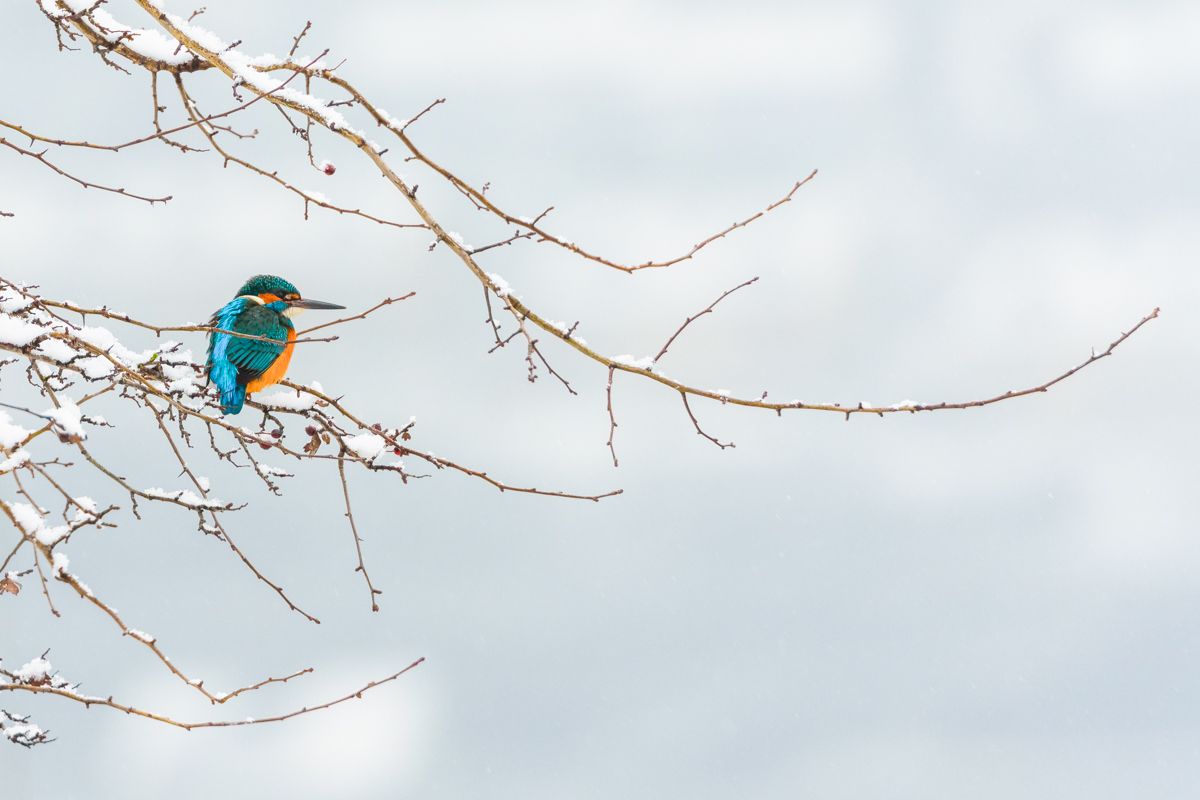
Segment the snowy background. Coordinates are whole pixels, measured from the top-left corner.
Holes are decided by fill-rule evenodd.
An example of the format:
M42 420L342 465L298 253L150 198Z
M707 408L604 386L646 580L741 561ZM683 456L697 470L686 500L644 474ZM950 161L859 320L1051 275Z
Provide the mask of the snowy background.
M694 403L707 430L738 445L723 453L695 435L673 392L626 375L616 380L618 470L608 460L603 370L552 344L546 353L582 392L574 398L547 379L530 386L516 349L491 355L478 284L444 248L426 253L428 238L318 211L305 223L299 202L256 176L152 143L122 155L65 153L60 160L93 177L176 198L164 209L78 189L31 160L0 154L0 231L4 275L86 303L107 303L168 324L202 320L254 272L283 273L308 295L358 308L414 288L418 297L297 353L290 374L343 394L370 419L397 424L417 415L417 444L521 483L580 491L627 490L601 505L506 495L449 473L403 487L389 476L351 475L370 568L383 593L381 613L368 612L333 471L307 470L274 499L244 475L209 469L216 493L252 503L229 522L252 557L324 621L305 624L176 508L71 543L72 568L193 672L221 689L312 665L317 674L224 708L208 708L81 603L59 592L64 619L49 621L36 590L0 602L0 648L12 668L42 651L83 690L194 719L263 716L344 692L425 656L425 665L361 702L273 727L187 733L50 699L4 698L60 737L36 751L0 747L4 793L58 798L275 797L697 798L1194 797L1200 786L1200 724L1196 424L1198 314L1200 6L1184 2L885 3L873 2L338 3L209 1L202 23L251 52L285 52L306 18L315 22L306 48L348 57L343 73L400 118L448 97L414 132L429 153L525 215L554 204L553 231L626 261L668 256L774 199L815 166L822 172L787 208L675 269L630 277L532 245L498 251L483 262L550 318L582 321L579 332L606 353L652 354L683 318L747 277L763 277L689 330L663 363L670 374L744 394L852 403L966 399L1041 382L1108 343L1158 304L1164 314L1105 360L1047 394L976 411L876 419L758 412ZM117 142L146 132L150 108L145 73L122 77L85 53L61 53L32 0L0 4L1 116L53 135ZM344 146L324 139L316 150L339 166L335 177L316 174L263 108L264 140L241 147L336 201L402 216L404 204ZM94 436L93 449L148 486L175 480L165 446L132 423ZM448 225L478 245L502 233L427 176L407 168ZM214 112L230 101L216 79L193 82Z

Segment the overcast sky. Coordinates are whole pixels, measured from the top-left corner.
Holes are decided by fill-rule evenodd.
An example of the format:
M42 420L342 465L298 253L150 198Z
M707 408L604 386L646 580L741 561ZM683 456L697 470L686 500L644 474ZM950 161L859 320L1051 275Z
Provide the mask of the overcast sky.
M307 18L315 24L306 46L347 60L341 72L399 118L448 98L412 130L426 151L523 215L554 205L550 228L583 245L629 262L672 255L774 199L815 167L821 172L787 207L675 268L629 277L534 244L500 249L483 260L536 310L570 322L601 352L651 355L682 320L740 281L762 276L688 331L663 362L666 373L712 389L839 403L962 400L1039 383L1086 358L1158 305L1164 313L1108 358L1045 394L979 410L874 419L692 405L707 430L738 445L722 452L695 434L674 392L631 376L616 376L618 470L608 457L604 369L552 344L546 353L581 392L575 398L548 379L529 385L520 352L492 353L478 284L444 248L427 252L428 237L314 211L257 176L152 143L121 153L63 153L60 159L88 176L175 199L157 208L75 187L31 160L0 153L2 275L87 304L109 304L161 323L200 322L255 272L282 273L309 295L359 308L412 289L416 297L295 356L291 376L320 382L371 419L393 424L418 416L416 444L524 484L586 492L625 489L600 505L506 495L452 474L402 486L388 475L351 475L369 568L383 592L381 613L369 613L332 472L306 466L277 499L239 472L207 464L216 494L251 503L230 522L249 554L324 621L305 624L175 508L71 541L71 567L180 663L221 689L313 665L315 676L211 709L64 591L62 620L49 620L36 590L0 600L0 653L10 668L42 652L85 691L195 719L260 716L323 700L426 656L421 668L353 704L276 726L188 733L50 698L2 698L9 710L32 712L59 740L33 752L0 747L3 793L58 798L356 797L493 798L1186 798L1200 790L1200 646L1197 520L1197 397L1200 6L1184 2L872 2L340 3L209 0L201 22L248 52L285 52ZM86 52L60 53L33 0L0 4L1 117L52 135L118 142L146 132L150 107L146 75L120 76ZM406 205L346 146L325 136L316 151L339 167L331 178L312 171L278 115L259 108L260 141L237 146L336 202L404 218ZM162 443L114 409L120 428L94 433L92 447L141 485L182 487ZM504 233L431 176L403 164L436 214L475 245ZM192 84L214 111L231 100L223 78L199 75ZM23 383L11 368L0 376L6 401ZM143 25L131 3L112 2L113 15ZM80 473L89 494L122 499Z

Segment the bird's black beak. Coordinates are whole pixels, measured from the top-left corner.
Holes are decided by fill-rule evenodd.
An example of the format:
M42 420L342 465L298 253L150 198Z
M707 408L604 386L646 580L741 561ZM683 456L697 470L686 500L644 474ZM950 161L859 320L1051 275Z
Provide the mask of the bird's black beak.
M308 299L298 299L287 302L292 307L319 310L332 310L345 309L345 306L323 301Z

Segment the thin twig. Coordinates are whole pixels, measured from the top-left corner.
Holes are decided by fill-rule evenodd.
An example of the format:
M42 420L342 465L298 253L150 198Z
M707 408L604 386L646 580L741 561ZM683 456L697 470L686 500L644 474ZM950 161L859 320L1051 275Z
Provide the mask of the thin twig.
M106 707L128 714L142 717L187 730L255 725L284 721L299 716L327 709L354 699L361 699L366 692L397 679L424 662L423 656L400 671L379 680L371 681L359 689L344 696L313 706L306 706L292 712L266 717L224 721L184 722L159 714L116 702L111 697L105 698L81 695L73 691L46 686L15 683L0 683L0 691L55 695L80 703L88 707L94 705Z
M157 197L146 196L130 192L122 188L111 187L80 178L66 171L49 160L45 156L45 151L37 152L23 148L14 144L3 137L0 137L0 144L9 148L22 155L33 158L60 175L72 181L86 189L93 188L143 201L151 205L158 203L165 203L171 200L173 196Z
M615 419L612 397L613 383L615 367L610 367L608 371L608 376L606 392L607 394L607 408L610 421L610 426L607 444L611 454L614 467L618 467L619 464L614 445L615 432L618 425Z
M380 608L375 598L383 592L373 586L362 555L362 543L353 514L343 458L337 458L339 476L342 487L345 506L345 515L349 522L353 537L358 563L355 571L361 572L368 588L372 612L378 612Z
M700 426L698 421L690 407L687 394L682 392L680 394L685 410L695 429L696 433L705 438L721 449L732 448L737 446L732 442L724 443L704 431Z
M715 306L727 297L737 291L758 281L759 277L755 277L724 292L706 308L694 315L687 317L683 324L670 336L653 360L654 365L663 357L679 335L693 322L700 317L713 312Z

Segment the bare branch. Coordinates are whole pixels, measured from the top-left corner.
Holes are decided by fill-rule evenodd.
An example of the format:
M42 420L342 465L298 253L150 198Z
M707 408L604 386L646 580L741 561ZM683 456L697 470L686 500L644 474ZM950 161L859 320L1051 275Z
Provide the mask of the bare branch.
M375 597L383 592L373 586L364 562L362 552L362 541L355 522L351 505L348 484L345 472L345 461L340 456L337 460L339 476L342 488L345 505L345 515L348 519L353 537L358 563L356 570L362 574L369 592L372 612L379 612L379 607Z
M425 661L420 658L395 673L378 680L371 681L356 691L316 705L303 707L294 711L267 717L220 721L186 722L117 702L110 698L81 695L68 689L17 683L0 683L0 692L24 692L57 696L80 703L86 707L101 706L187 730L258 725L285 721L296 717L331 708L351 700L360 699L368 691L396 680Z
M705 438L721 449L732 448L737 447L733 442L724 443L705 432L700 426L698 421L692 411L686 393L681 392L680 395L686 412L694 427L697 434Z
M713 312L714 307L724 299L738 290L757 282L759 278L755 277L726 291L703 310L692 316L687 317L683 324L671 335L653 359L654 364L661 360L678 336L693 322L700 317Z
M607 445L610 451L614 467L618 467L619 464L614 445L615 432L617 427L613 408L612 393L615 367L610 367L608 371L607 390L607 408L610 422L609 437L608 435Z
M147 202L152 205L159 203L165 203L173 198L169 195L162 197L152 197L129 192L123 188L116 188L89 181L78 177L58 166L45 157L45 151L39 152L28 150L12 143L4 137L0 137L0 144L20 154L38 161L61 176L73 181L85 189L93 188Z

